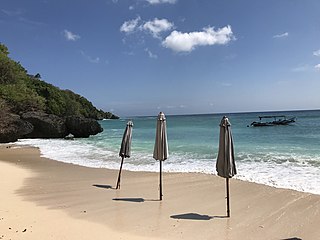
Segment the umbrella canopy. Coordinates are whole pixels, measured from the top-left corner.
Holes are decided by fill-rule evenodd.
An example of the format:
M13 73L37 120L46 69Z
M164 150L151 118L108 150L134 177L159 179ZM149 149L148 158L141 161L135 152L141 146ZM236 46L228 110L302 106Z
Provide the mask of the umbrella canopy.
M231 178L237 173L236 168L234 156L234 152L233 141L231 130L231 125L228 118L225 116L221 119L220 128L219 149L216 165L216 168L217 172L220 177L229 178Z
M160 200L162 200L162 162L168 158L168 150L167 137L166 124L166 120L165 116L163 112L160 112L158 116L157 122L156 133L156 134L153 157L155 160L159 160L160 164L160 183L159 187L160 195Z
M131 154L131 147L132 131L133 123L132 121L128 121L126 128L124 132L120 149L119 156L122 157L118 178L117 182L116 189L119 189L120 188L120 184L121 174L124 158L129 158Z
M121 146L119 154L120 157L129 158L131 154L131 147L132 131L133 123L132 121L128 121L125 131L123 135Z
M156 135L154 149L153 158L156 160L164 161L165 160L168 158L168 147L167 140L166 121L165 114L162 112L160 112L158 116L156 131Z
M231 130L231 125L228 118L225 116L221 119L220 125L220 129L219 148L217 160L216 164L216 168L217 172L220 177L226 178L227 206L227 217L230 217L230 212L229 189L229 178L231 178L237 173L235 164L234 153L233 140Z

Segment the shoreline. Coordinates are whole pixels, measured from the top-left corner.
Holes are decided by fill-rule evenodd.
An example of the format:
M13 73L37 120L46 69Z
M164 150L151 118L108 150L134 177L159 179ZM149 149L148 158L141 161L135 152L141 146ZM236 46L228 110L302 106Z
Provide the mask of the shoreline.
M319 167L317 164L320 160L320 155L297 154L290 152L292 151L279 153L270 149L270 151L264 152L260 155L249 151L240 150L237 154L237 159L240 159L236 162L238 173L234 178L245 181L252 182L278 188L290 189L302 192L311 193L320 195L320 176ZM94 139L69 141L58 139L25 139L15 143L18 146L32 146L40 148L42 156L54 160L84 166L96 168L104 168L118 170L120 165L120 159L118 156L118 144L102 147L103 142L115 142L114 136L119 140L121 137L115 135L109 139L102 135L100 140ZM173 152L163 165L163 172L174 173L174 172L193 173L203 173L211 175L216 175L215 167L216 155L205 155L199 158L198 153L193 156L190 150L186 150L185 157L183 152ZM123 169L131 171L142 172L153 172L157 173L159 170L159 165L152 157L151 151L139 151L133 147L132 156L126 160ZM218 149L214 149L211 153L216 153ZM115 125L113 128L118 129Z
M101 233L100 237L113 235L113 239L148 239L152 238L165 239L233 239L287 239L291 238L312 239L320 238L320 231L317 224L320 220L320 196L315 194L299 192L293 190L281 189L234 179L230 180L231 194L231 218L225 218L225 180L216 176L197 173L164 173L164 197L162 202L158 201L158 174L150 172L140 172L122 171L121 190L114 190L118 170L89 168L47 159L40 156L39 149L31 147L7 148L4 144L0 148L1 191L6 191L7 195L17 202L13 205L9 200L2 208L0 219L0 238L2 234L6 240L10 233L7 220L17 204L33 204L32 208L23 208L15 212L17 223L24 221L30 225L32 220L25 216L32 215L29 210L35 208L46 216L58 213L63 215L60 224L54 217L40 223L41 216L34 216L37 226L33 226L32 233L27 230L24 236L30 235L30 239L41 239L44 229L49 229L51 224L57 225L57 229L63 228L62 222L67 221L82 227L78 230L86 229L93 234ZM66 239L78 239L72 231L65 230ZM7 169L18 172L22 171L26 174L3 174ZM13 185L3 187L4 182L17 183ZM7 198L1 194L0 199ZM15 192L10 188L16 188Z
M71 162L61 161L57 159L54 159L49 157L43 156L39 147L27 144L23 145L23 144L8 143L2 145L7 145L11 146L15 148L34 148L39 150L40 157L54 161L61 162L59 163L69 164L82 167L94 169L105 169L118 172L118 167L120 166L120 157L119 160L119 166L117 166L117 168L109 168L108 166L104 166L102 165L99 167L92 166L79 164L75 162ZM237 174L233 178L233 180L239 181L256 184L265 186L277 189L290 190L308 194L319 195L320 197L320 193L316 193L311 191L305 191L287 187L270 185L262 182L252 181L245 179L239 178ZM218 175L212 173L199 171L199 172L176 171L168 171L166 172L163 168L163 173L166 174L201 174L218 177ZM127 172L149 173L158 174L158 172L157 171L149 170L142 170L126 169L126 165L128 165L128 163L124 165L122 171ZM1 150L1 146L0 144L0 148Z

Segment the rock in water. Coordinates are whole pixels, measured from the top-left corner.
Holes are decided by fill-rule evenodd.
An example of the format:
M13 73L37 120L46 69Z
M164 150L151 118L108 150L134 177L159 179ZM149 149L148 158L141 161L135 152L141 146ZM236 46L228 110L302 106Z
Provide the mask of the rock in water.
M71 133L69 134L68 135L64 137L64 139L69 140L74 140L74 135L72 135Z
M102 127L100 125L96 120L77 116L71 116L66 118L66 125L68 133L70 133L76 137L76 138L81 137L85 138L90 136L91 135L95 135L103 131Z

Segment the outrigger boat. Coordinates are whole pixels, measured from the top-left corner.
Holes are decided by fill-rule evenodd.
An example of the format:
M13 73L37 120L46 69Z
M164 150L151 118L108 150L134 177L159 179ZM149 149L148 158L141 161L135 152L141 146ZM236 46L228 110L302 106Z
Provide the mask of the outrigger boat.
M283 125L287 125L296 121L296 117L288 118L287 120L287 117L283 115L279 115L277 116L259 116L259 120L261 121L257 122L255 121L251 123L251 126L257 127L262 126L268 126ZM274 120L272 121L267 121L263 122L262 119L270 119L270 118Z

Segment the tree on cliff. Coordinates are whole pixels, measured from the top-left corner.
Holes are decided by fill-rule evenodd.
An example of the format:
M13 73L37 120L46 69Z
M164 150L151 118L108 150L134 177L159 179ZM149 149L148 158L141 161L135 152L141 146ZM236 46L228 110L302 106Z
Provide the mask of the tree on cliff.
M0 43L0 101L2 106L8 108L11 112L19 114L22 112L33 111L42 111L49 114L53 114L62 117L73 115L96 119L111 118L119 118L111 113L96 109L90 101L83 97L69 90L62 90L55 86L39 79L42 78L38 72L35 76L27 74L27 70L22 67L20 63L16 62L10 58L8 49L5 45Z

